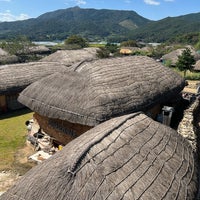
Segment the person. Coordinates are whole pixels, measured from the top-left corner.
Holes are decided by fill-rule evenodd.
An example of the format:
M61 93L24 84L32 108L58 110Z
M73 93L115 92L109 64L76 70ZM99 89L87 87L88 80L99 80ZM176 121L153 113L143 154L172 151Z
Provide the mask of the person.
M33 124L29 121L26 121L25 124L29 135L31 133L32 125Z

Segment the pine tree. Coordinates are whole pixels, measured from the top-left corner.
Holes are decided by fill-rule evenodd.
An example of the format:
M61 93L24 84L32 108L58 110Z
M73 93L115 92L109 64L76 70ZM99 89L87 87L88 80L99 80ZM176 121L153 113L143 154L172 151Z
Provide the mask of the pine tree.
M178 60L176 64L176 68L177 66L179 70L184 72L184 79L186 76L186 71L189 70L191 71L193 69L195 62L194 55L193 57L191 50L189 48L185 48L187 49L183 50L182 54L179 57L178 55Z

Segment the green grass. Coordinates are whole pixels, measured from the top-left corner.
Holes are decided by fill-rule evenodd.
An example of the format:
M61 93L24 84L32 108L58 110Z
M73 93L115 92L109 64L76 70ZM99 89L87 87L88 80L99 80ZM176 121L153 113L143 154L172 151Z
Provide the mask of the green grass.
M188 70L187 70L185 79L188 80L200 80L200 73L198 72L192 72ZM172 68L183 77L184 77L184 72L177 69L178 68Z
M33 113L26 109L18 111L17 111L0 115L0 166L0 170L11 169L14 161L14 156L17 150L22 147L24 146L26 137L26 130L25 121L31 119L33 114Z
M97 43L95 44L89 44L89 47L94 47L98 48L101 47L105 47L105 44L101 44Z

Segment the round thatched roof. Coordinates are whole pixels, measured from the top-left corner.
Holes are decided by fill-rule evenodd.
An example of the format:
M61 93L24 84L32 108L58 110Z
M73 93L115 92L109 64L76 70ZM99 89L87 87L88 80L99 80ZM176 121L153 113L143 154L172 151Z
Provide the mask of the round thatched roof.
M59 71L61 72L65 70L66 66L54 62L31 62L29 63L13 64L0 66L0 94L4 94L12 92L20 92L26 87L30 84L44 77Z
M0 64L4 63L2 64L9 63L14 63L18 61L18 57L14 55L11 55L7 52L1 48L0 49Z
M90 60L97 59L97 52L96 52L98 48L83 48L85 49L71 50L59 50L52 54L40 60L40 61L51 62L58 62L66 65L69 66L75 63L87 60Z
M113 117L146 109L158 103L166 101L179 93L184 88L184 80L170 69L165 67L159 63L150 58L142 56L129 56L131 57L126 57L107 59L103 59L89 62L85 62L78 65L74 66L74 71L67 70L65 73L57 73L32 84L32 85L26 88L19 96L19 101L23 104L42 115L52 118L67 120L71 122L93 126Z
M178 56L180 56L183 52L185 49L186 48L180 48L182 49L177 49L173 51L172 51L169 53L162 56L162 59L165 60L170 60L171 62L171 64L175 65L178 60ZM196 59L199 57L195 50L191 46L187 46L191 51L192 54L195 58Z
M18 183L0 197L3 200L36 200L40 199L45 200L70 200L75 199L80 200L87 199L100 200L139 199L146 199L144 200L154 199L158 200L165 199L169 200L176 199L187 200L194 199L197 191L197 176L193 152L187 140L172 129L157 122L140 113L114 118L101 124L90 130L66 145L63 150L57 153L47 160L32 169L20 179Z

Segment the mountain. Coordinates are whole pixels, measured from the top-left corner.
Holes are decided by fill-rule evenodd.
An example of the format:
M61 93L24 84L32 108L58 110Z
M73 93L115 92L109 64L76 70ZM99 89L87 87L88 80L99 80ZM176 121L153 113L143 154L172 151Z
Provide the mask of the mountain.
M163 42L167 40L172 40L179 36L186 34L187 35L190 33L195 33L200 32L200 13L194 13L196 14L191 14L175 17L168 17L158 21L154 21L150 23L149 23L142 27L132 32L131 37L135 39L140 39L146 41L150 41Z
M177 38L186 34L186 39L190 33L189 37L198 38L198 34L200 31L200 13L191 14L175 17L168 17L157 21L153 21L145 18L132 11L113 10L103 9L99 10L95 9L82 9L78 7L71 7L73 8L63 9L46 13L38 17L22 21L8 22L0 22L0 39L5 39L19 35L25 35L32 40L40 41L41 40L63 40L73 34L77 34L88 39L90 41L107 40L110 42L121 42L130 39L139 40L147 42L164 42L168 40L176 40Z
M67 38L67 36L74 34L78 34L89 39L93 40L116 37L124 39L126 35L138 28L141 27L150 22L151 21L139 15L133 11L111 10L104 9L100 10L92 9L82 9L78 7L72 7L74 8L63 9L52 12L45 13L37 18L22 21L8 22L4 22L0 23L0 39L11 37L18 35L26 35L32 40L53 40L57 39L62 40Z

